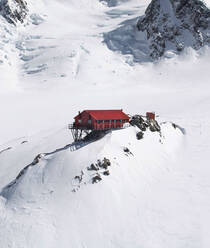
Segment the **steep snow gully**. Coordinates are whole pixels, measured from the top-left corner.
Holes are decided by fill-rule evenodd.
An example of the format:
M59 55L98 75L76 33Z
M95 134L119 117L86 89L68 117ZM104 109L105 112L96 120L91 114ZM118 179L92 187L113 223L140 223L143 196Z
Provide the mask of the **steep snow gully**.
M210 136L210 83L208 35L208 28L194 26L191 4L195 2L208 17L208 12L199 1L190 1L184 8L184 15L171 5L171 1L127 0L77 0L28 0L23 12L24 20L13 17L12 24L0 15L0 114L1 118L0 143L0 246L4 248L96 248L137 248L141 247L162 248L209 248L210 199L209 164ZM112 131L97 141L86 143L73 143L67 124L71 122L78 110L89 109L122 109L132 116L137 113L156 110L161 128L161 132L145 131L142 138L141 130L136 126L130 126L121 130ZM201 47L193 47L199 33L206 40ZM11 4L13 14L16 3L25 1L0 1ZM161 33L155 32L148 37L152 27L148 25L151 18L155 30ZM172 30L179 29L179 36L169 37ZM156 12L151 12L151 6L157 4ZM154 62L154 57L160 53L162 57ZM178 52L177 43L184 44ZM158 46L154 46L156 39L160 42ZM164 2L168 4L170 11L165 7ZM180 126L186 130L184 135ZM171 121L180 125L172 125ZM205 2L210 7L210 1Z

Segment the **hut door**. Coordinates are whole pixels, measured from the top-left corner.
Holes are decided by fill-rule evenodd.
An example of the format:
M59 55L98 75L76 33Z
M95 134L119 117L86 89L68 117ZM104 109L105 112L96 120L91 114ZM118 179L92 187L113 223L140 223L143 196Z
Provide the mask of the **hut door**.
M103 129L103 121L100 121L100 129Z

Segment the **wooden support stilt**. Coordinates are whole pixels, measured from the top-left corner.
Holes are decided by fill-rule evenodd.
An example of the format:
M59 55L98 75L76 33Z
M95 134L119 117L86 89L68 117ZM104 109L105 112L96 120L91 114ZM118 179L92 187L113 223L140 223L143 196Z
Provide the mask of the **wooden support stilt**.
M90 133L92 131L88 129L82 129L78 128L71 124L67 127L71 130L71 132L74 142L76 142L80 140L82 140L83 137L86 133L86 135Z

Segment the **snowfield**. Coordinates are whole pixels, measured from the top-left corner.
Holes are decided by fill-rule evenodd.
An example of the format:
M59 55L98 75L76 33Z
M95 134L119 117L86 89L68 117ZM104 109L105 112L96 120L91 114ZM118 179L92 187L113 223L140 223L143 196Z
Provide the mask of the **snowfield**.
M209 152L210 148L210 79L209 62L210 51L208 46L196 51L189 47L179 56L168 50L167 56L154 63L146 59L145 54L139 52L139 48L148 49L144 42L144 37L140 35L135 26L139 17L143 15L150 1L146 0L130 0L108 1L86 0L76 1L28 0L29 14L24 24L10 25L0 16L0 114L1 118L0 139L0 240L1 248L70 248L92 248L96 247L113 248L119 247L128 248L146 247L157 248L208 248L210 244L209 232L210 212ZM67 126L80 109L121 109L130 114L143 114L147 111L156 111L162 131L153 133L148 130L142 140L136 140L137 126L111 132L96 142L74 145ZM95 172L88 170L89 165L105 158L110 159L109 176L104 175L101 169L102 181L92 185L92 179ZM184 128L186 133L172 126L171 121ZM39 153L38 163L31 164ZM18 174L27 166L26 170L18 178ZM141 63L137 63L136 56L141 57ZM124 152L126 147L131 152ZM210 1L205 2L210 6Z
M55 150L46 155L42 155L38 163L29 167L23 174L2 191L1 204L3 219L1 214L1 242L7 246L12 246L14 239L4 241L9 232L16 233L15 247L49 247L82 247L82 245L93 247L97 247L98 243L102 247L130 246L135 247L141 246L145 241L145 235L150 235L144 232L145 226L144 222L151 226L150 213L163 222L163 229L167 228L167 218L162 216L162 202L157 203L155 211L153 205L156 200L152 195L160 187L163 195L165 190L159 185L170 176L172 168L176 171L176 164L174 160L182 146L183 140L183 134L179 128L174 128L170 122L161 125L161 136L158 132L154 133L148 130L145 134L143 140L136 140L136 133L140 130L132 126L125 129L111 132L98 141L87 144L80 143L76 147L63 144ZM92 184L92 179L97 172L87 169L92 163L96 163L98 159L103 160L104 157L110 160L111 164L109 168L110 176L103 175L104 169L98 171L102 177L102 181ZM63 129L54 134L47 137L48 143L59 144L61 137L64 141L69 134L67 129ZM14 149L13 154L18 149L18 154L30 158L32 152L28 153L28 147L32 141L18 146ZM181 230L184 220L178 218L175 227L171 227L171 231L179 227L181 232L176 235L183 235ZM184 223L190 229L188 233L184 235L187 244L191 238L191 230L190 223ZM167 244L175 247L176 241L167 236ZM45 136L40 142L40 146L46 152ZM156 241L161 242L159 232L153 234ZM9 159L9 153L6 160L15 167L16 162ZM74 176L80 176L82 171L82 179L80 183ZM174 203L170 208L180 209ZM20 230L18 222L24 224ZM168 185L169 190L176 185ZM129 148L129 152L125 152L125 148ZM19 146L25 146L21 150ZM56 135L58 140L54 139Z

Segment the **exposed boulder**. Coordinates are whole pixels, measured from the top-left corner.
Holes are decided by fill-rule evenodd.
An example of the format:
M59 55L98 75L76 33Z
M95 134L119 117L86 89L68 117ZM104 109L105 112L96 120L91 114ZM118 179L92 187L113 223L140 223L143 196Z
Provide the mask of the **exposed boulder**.
M81 173L79 176L75 176L74 179L78 181L78 183L81 183L83 179L84 173L82 170Z
M103 161L99 160L98 159L97 164L100 168L107 169L110 165L111 167L111 163L109 159L105 158L104 157Z
M124 154L128 156L129 155L133 155L133 154L130 150L129 148L125 147L124 147L123 151L126 153Z
M111 175L110 174L109 170L107 170L103 172L103 175L107 176Z
M144 116L140 115L135 115L131 117L130 123L133 127L134 126L138 127L141 131L137 132L136 137L139 140L143 139L144 135L144 132L148 129L152 132L157 132L161 133L161 128L157 121L153 119L149 119Z
M147 119L144 117L140 115L135 115L131 117L130 124L133 126L137 126L142 132L137 133L137 139L139 139L143 138L143 135L142 135L147 129L148 128L153 132L160 132L161 130L160 126L156 120L152 119Z
M92 178L92 184L98 183L98 182L102 180L101 176L102 175L98 174Z
M137 133L136 136L138 140L143 139L144 133L140 131L140 132Z
M161 129L157 121L152 119L150 121L149 119L150 126L149 124L150 131L155 132L160 132L161 130Z
M146 131L146 129L148 126L148 125L145 121L141 115L136 115L132 116L132 117L130 121L130 123L132 126L136 126L142 131Z
M86 170L95 171L99 170L99 167L95 164L91 164L90 167L86 168L88 169Z

